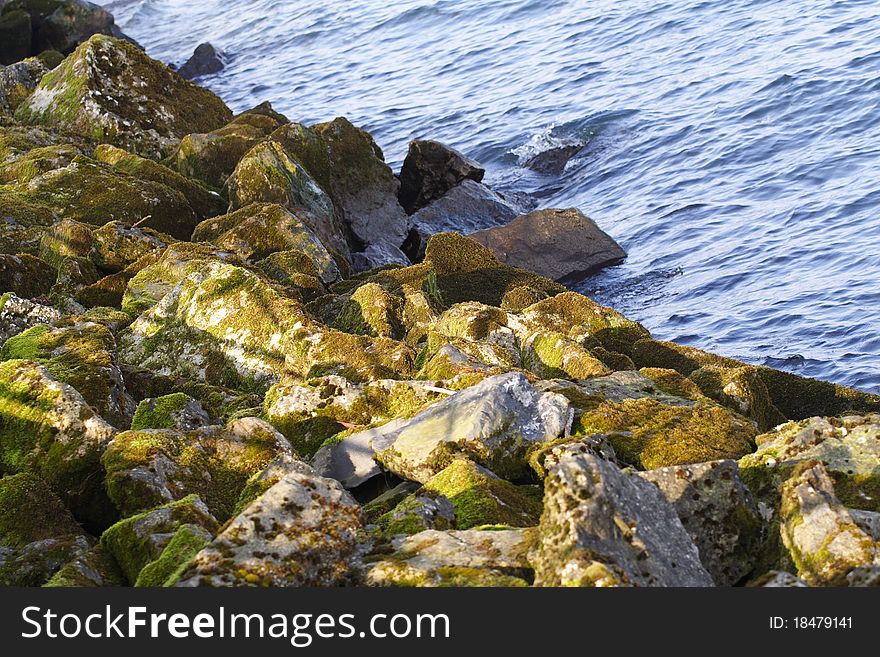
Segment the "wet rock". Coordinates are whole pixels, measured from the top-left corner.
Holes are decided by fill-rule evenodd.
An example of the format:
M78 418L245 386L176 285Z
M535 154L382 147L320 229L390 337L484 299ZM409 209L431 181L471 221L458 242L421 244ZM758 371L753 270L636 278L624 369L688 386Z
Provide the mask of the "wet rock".
M181 577L178 586L336 586L350 581L356 554L356 536L361 527L362 516L360 506L337 482L305 471L295 471L287 474L235 517L208 547L199 552Z
M370 446L385 467L405 478L425 482L449 464L455 455L463 454L504 477L514 477L524 472L526 466L524 457L528 446L560 437L568 431L571 414L569 403L562 396L551 393L539 394L520 372L494 376L446 399L400 424L383 426L370 441ZM351 440L359 440L357 433Z
M221 100L209 91L194 85L147 56L132 44L108 36L94 36L84 43L60 66L44 76L34 93L17 109L16 118L25 123L55 126L82 136L103 140L140 155L155 158L171 152L183 136L192 133L204 133L222 127L232 119L231 113Z
M193 494L199 495L205 502L213 515L222 521L229 518L248 479L261 470L279 454L290 453L289 443L267 423L252 416L231 421L228 425L202 427L186 433L170 429L151 429L122 432L110 443L102 460L106 473L106 487L110 497L123 514L127 515Z
M26 254L11 255L7 254L0 254L0 292L10 292L22 298L32 298L48 294L55 282L56 274L55 270L39 258Z
M397 199L399 183L385 162L382 151L367 132L354 126L346 118L338 118L331 122L318 124L309 128L296 124L285 125L273 134L273 138L302 165L332 200L339 218L351 231L353 238L350 242L353 252L375 243L383 243L399 247L406 240L410 222Z
M469 237L489 248L499 260L509 265L532 271L555 280L572 281L582 278L603 268L620 263L626 255L622 248L592 221L576 209L558 210L537 210L518 217L506 225L472 233Z
M33 326L40 324L49 324L61 318L61 314L57 309L18 297L13 294L7 294L0 297L0 343L1 343Z
M590 454L575 454L563 460L551 470L545 482L544 511L541 518L538 545L530 557L535 569L535 584L542 586L713 586L712 578L700 562L698 551L672 507L656 487L641 478L624 474L614 465Z
M763 542L764 523L748 490L741 481L736 461L726 460L683 466L666 467L638 474L657 486L675 510L685 529L699 550L700 560L718 586L732 586L752 571Z
M85 321L66 326L54 328L44 325L35 326L22 333L7 340L0 349L0 360L25 359L39 363L58 381L68 384L81 393L85 401L106 420L120 428L128 427L135 409L135 402L126 390L122 374L116 360L116 342L112 333L104 325Z
M208 219L199 224L193 233L192 241L210 241L225 250L233 252L246 262L256 263L275 253L283 251L294 251L302 254L313 264L312 271L325 283L331 283L341 278L340 270L333 257L310 227L283 206L276 205L253 204L233 213Z
M399 536L392 541L394 553L369 566L366 575L367 584L373 586L409 586L426 587L449 586L457 587L472 586L514 587L527 586L532 569L526 557L533 540L532 535L526 530L481 531L477 530L453 531L432 531L420 532L413 536Z
M183 77L189 80L219 72L225 68L225 58L223 54L215 49L213 45L209 43L203 43L196 47L192 56L178 69L178 73Z
M400 173L399 201L407 213L411 214L440 198L455 186L467 179L480 183L486 171L477 163L461 153L439 142L427 140L412 140L409 145L408 152Z
M563 173L568 162L575 156L582 151L585 145L578 143L554 147L536 154L527 160L523 165L527 168L542 174L547 175L557 176Z
M782 539L798 569L798 575L811 585L845 585L847 574L858 567L880 565L877 542L856 525L848 511L835 496L833 483L821 463L808 460L795 470L792 477L784 483L781 490L782 500L780 511Z
M33 361L10 360L0 363L0 465L7 473L29 472L38 474L63 501L79 520L95 526L104 526L115 515L104 490L100 458L115 433L115 429L94 412L75 389L54 379L45 368Z
M100 543L116 560L131 585L135 584L144 568L162 557L164 552L182 528L187 527L192 532L213 537L219 529L217 522L206 506L198 496L191 495L182 499L127 518L107 529L101 537Z
M260 113L256 109L239 115L226 125L211 132L189 134L182 139L175 153L171 157L168 164L185 176L200 180L217 189L224 187L240 161L250 150L287 120L273 112L267 103L267 113Z
M31 54L32 40L30 17L26 12L5 7L0 19L0 65L9 65L27 58Z
M209 426L211 422L209 415L197 400L182 393L175 393L156 398L149 398L142 401L138 405L131 422L131 430L154 429L174 429L185 432L192 431L201 427Z

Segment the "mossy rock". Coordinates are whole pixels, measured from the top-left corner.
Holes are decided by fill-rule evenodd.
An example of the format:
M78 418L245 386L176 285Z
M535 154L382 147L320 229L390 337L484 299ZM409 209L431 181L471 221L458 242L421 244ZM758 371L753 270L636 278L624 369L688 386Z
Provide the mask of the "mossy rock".
M142 258L166 247L176 241L171 236L149 228L131 227L122 222L114 221L92 230L92 239L94 251L93 259L101 271L112 272L121 272Z
M197 400L183 393L178 392L156 398L145 399L138 405L131 422L131 429L135 431L145 429L178 429L186 432L210 424L210 418Z
M758 367L725 368L714 366L705 366L690 374L690 380L700 387L701 392L725 406L755 421L760 431L768 431L774 427L785 422L787 418L774 406Z
M84 535L83 530L67 509L59 497L37 476L28 471L0 478L0 545L9 548L21 548L31 543L65 535Z
M180 192L186 199L197 216L202 219L219 215L224 213L228 205L219 193L208 188L202 184L150 159L143 158L108 144L102 144L95 149L93 156L95 160L109 164L116 170L142 180L151 181Z
M37 254L41 239L46 229L54 224L58 216L49 208L43 205L29 201L21 194L9 187L0 185L0 253L15 254L20 253Z
M66 258L74 258L90 262L94 261L96 254L96 246L92 232L93 226L70 219L64 219L45 231L41 240L39 254L41 259L50 265L54 274Z
M30 587L41 586L56 572L69 561L84 554L92 545L91 538L80 533L53 537L34 542L14 551L1 550L5 553L0 561L0 587Z
M224 103L211 92L185 80L162 64L148 57L134 45L122 40L97 34L84 43L59 66L44 76L34 93L16 112L17 120L26 123L52 126L99 141L106 141L143 156L155 158L170 153L183 135L199 132L209 132L228 123L233 116Z
M525 368L542 378L587 379L606 375L610 372L603 363L582 346L560 333L549 331L540 331L528 337L523 344L523 363Z
M401 299L388 293L384 288L375 283L367 283L358 287L343 304L332 326L347 333L400 340L403 336L403 303Z
M80 146L69 144L57 144L49 146L38 147L5 162L0 165L0 183L18 186L26 185L36 178L51 171L69 166L76 157L84 155L84 149Z
M35 361L44 366L52 377L73 387L82 394L86 402L102 416L117 427L124 428L129 425L134 409L134 401L126 391L122 375L115 361L116 342L111 332L103 325L91 322L80 322L70 326L54 328L44 325L39 325L9 339L0 349L0 360L22 359Z
M407 497L394 507L376 520L377 530L377 536L381 539L387 539L399 535L414 535L426 530L443 530L454 529L456 522L455 509L451 501L447 497L424 489Z
M46 262L39 258L22 253L17 255L5 254L0 254L0 292L11 292L22 298L32 298L47 295L55 282L56 273Z
M23 11L9 8L0 17L0 44L0 65L9 65L24 59L30 54L32 41L31 22L29 14Z
M45 368L31 360L8 360L0 364L0 468L7 473L30 472L39 475L71 510L77 518L91 528L101 528L114 519L115 513L105 493L103 483L104 473L99 459L115 433L114 428L96 414L75 389L54 379Z
M222 521L229 518L249 477L260 471L280 453L290 453L290 445L271 425L259 419L251 417L231 421L227 426L204 427L187 433L175 430L144 430L122 432L110 444L101 460L107 472L106 485L109 496L125 516L171 500L180 499L189 494L198 494L216 517ZM142 475L144 470L154 472L149 478Z
M134 584L137 587L147 587L174 586L196 554L209 544L213 538L213 534L198 525L186 524L179 527L158 558L144 566L141 570Z
M456 528L461 530L486 525L503 525L513 527L530 527L538 524L542 508L540 490L536 496L532 489L517 486L498 477L489 471L466 459L456 459L447 467L424 484L423 490L444 496L451 501L455 511Z
M666 466L695 463L727 458L736 459L752 452L757 431L752 423L724 408L708 402L698 402L692 406L669 406L649 398L604 403L577 418L573 431L583 436L593 433L606 434L618 457L625 462L648 470Z
M111 554L119 565L129 583L135 584L145 566L160 559L163 553L181 527L188 526L198 527L213 536L219 529L217 522L199 497L195 495L190 495L181 499L124 519L107 529L102 535L100 541L101 546ZM166 565L168 561L154 567L154 571Z
M89 550L66 564L51 577L44 587L51 588L119 587L127 585L127 581L115 559L105 547L98 543Z

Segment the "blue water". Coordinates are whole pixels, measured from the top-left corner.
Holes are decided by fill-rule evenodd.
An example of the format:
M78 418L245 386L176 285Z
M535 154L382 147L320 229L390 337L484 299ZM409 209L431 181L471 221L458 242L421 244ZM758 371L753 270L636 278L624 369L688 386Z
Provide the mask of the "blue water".
M107 3L122 27L158 59L181 63L199 42L208 41L234 55L225 72L202 80L238 111L267 99L293 119L309 123L344 115L373 133L393 167L399 166L410 138L438 138L459 148L486 164L490 186L535 192L542 206L578 206L615 237L629 253L626 263L583 282L582 291L644 323L658 337L871 390L880 390L880 158L880 5L874 0L731 0L651 2L644 0L346 0L342 2L259 0L118 0ZM530 154L572 140L588 140L587 146L559 178L536 175L519 166Z

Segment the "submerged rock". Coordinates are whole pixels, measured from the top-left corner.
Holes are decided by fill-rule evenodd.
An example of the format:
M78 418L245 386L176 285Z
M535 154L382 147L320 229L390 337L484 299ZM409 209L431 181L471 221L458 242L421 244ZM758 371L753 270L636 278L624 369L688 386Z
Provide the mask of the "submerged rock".
M535 569L535 585L543 586L713 586L712 578L700 562L698 549L691 540L674 510L656 487L639 477L625 475L614 465L591 454L579 453L568 456L551 469L545 483L544 511L541 518L538 545L530 557Z
M196 47L192 56L178 69L178 73L183 77L190 80L203 76L219 72L225 68L225 58L222 53L216 50L212 44L208 43L203 43Z
M575 156L582 151L585 145L580 143L576 143L554 147L536 154L528 159L524 164L525 167L542 174L557 176L563 173L568 162Z
M409 143L408 152L400 173L400 184L399 197L400 203L409 215L443 196L451 189L465 180L472 180L479 184L486 172L480 165L461 153L439 142L427 140L414 140Z
M317 476L306 468L288 473L231 520L213 542L197 554L181 577L178 586L337 586L350 582L356 555L356 536L361 527L362 512L359 505L336 481Z
M34 93L17 109L16 118L23 122L57 127L87 138L104 140L143 156L155 158L170 153L184 135L199 132L209 132L228 123L233 116L225 104L211 92L194 85L147 56L132 44L108 36L94 36L84 43L57 68L44 76Z
M504 263L532 271L555 280L570 281L582 278L605 267L620 263L627 256L622 248L591 220L575 209L561 210L540 210L518 217L506 225L481 231L471 234L471 238L487 247Z

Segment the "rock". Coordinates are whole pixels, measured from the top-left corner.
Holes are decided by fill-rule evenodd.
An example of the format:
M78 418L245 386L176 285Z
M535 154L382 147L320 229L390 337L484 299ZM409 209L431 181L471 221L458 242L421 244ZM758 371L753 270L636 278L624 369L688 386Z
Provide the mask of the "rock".
M708 365L701 368L692 373L689 378L698 386L702 393L741 414L754 420L761 431L768 431L781 424L785 423L786 419L773 403L758 368L749 366L736 368L727 368Z
M363 272L391 265L409 265L410 261L404 252L398 247L386 242L376 242L371 244L363 251L351 254L351 259L352 269L356 272Z
M225 58L222 53L217 51L210 43L201 43L195 50L192 56L178 69L178 73L183 77L189 80L219 72L225 68Z
M391 537L402 534L412 535L429 529L444 530L452 529L455 525L455 509L450 500L444 496L425 490L413 494L407 497L392 509L378 518L376 523L382 536Z
M170 587L176 583L194 557L213 540L215 532L211 532L197 525L186 524L180 526L162 551L158 558L144 566L134 583L135 587L157 587L161 586Z
M211 425L211 420L208 414L197 400L183 393L174 393L163 397L145 399L138 404L131 423L131 429L135 431L145 429L174 429L184 432L188 432Z
M330 198L301 165L287 154L278 142L266 141L256 145L241 159L228 181L231 210L236 210L254 203L283 205L313 228L324 244L344 255L349 253L342 226Z
M411 237L406 250L413 261L419 261L423 258L427 242L432 235L445 231L456 231L467 234L497 226L502 226L521 214L521 209L514 203L494 192L487 187L470 179L466 179L448 191L444 195L413 214L411 218L416 233L415 242Z
M121 36L111 14L98 5L82 0L13 0L9 7L21 6L30 12L34 27L33 38L33 52L37 53L47 50L53 50L68 54L90 37L96 34L111 36Z
M880 541L880 513L855 509L848 509L849 513L856 525L876 541Z
M44 586L49 588L64 587L118 587L127 585L127 581L114 557L99 543L84 553L78 556L66 564L54 574Z
M124 174L107 165L83 156L76 156L69 165L43 173L30 181L22 191L23 198L32 203L44 206L67 219L97 226L116 220L130 226L135 224L157 230L179 239L188 239L198 220L188 201L180 192L163 184Z
M880 565L880 555L876 541L857 526L847 510L835 496L832 482L821 463L814 461L806 461L795 469L791 478L784 483L781 490L782 500L780 511L782 539L798 569L799 576L811 585L839 586L845 584L848 573L858 567Z
M359 286L342 305L331 326L348 333L398 339L403 338L402 312L404 303L400 298L389 293L379 284L371 282Z
M9 65L27 58L31 52L32 36L31 32L30 17L26 12L18 10L9 10L5 8L0 18L0 65Z
M530 557L535 569L535 585L542 586L713 586L712 578L700 562L698 551L672 507L656 487L639 477L625 475L614 465L595 456L581 453L569 456L552 468L545 482L544 510L539 529L539 544Z
M306 472L290 472L253 502L240 514L232 520L210 545L198 553L176 586L338 586L350 580L357 547L356 536L361 527L362 514L359 505L337 482Z
M385 444L387 432L396 432L407 423L406 418L400 418L390 421L379 427L358 432L344 437L340 441L328 441L317 451L312 459L311 464L320 475L339 481L346 489L352 489L381 474L382 471L375 459L376 446Z
M26 253L34 254L38 249L41 238L46 228L52 225L56 220L56 216L49 208L29 201L16 192L12 192L6 187L0 185L0 252L9 254Z
M566 434L571 417L570 404L562 396L551 393L539 394L529 383L525 376L519 373L510 373L489 378L426 409L405 422L392 426L384 425L370 441L370 446L384 466L402 477L424 483L450 463L454 455L461 454L472 458L478 463L507 478L522 474L525 470L525 451L533 444L552 440ZM348 440L360 440L357 434Z
M64 502L79 520L92 526L104 527L114 514L105 493L100 458L116 430L93 411L75 389L54 379L45 368L32 361L11 360L0 363L0 468L7 473L30 472L39 475Z
M462 531L425 531L412 536L399 536L392 541L393 553L369 566L366 575L367 584L373 586L410 586L427 587L448 586L457 587L472 586L515 587L528 586L531 568L526 556L533 540L528 530L510 530L490 531L466 530Z
M486 171L477 163L461 153L439 142L427 140L412 140L409 145L408 152L400 173L399 201L407 213L411 214L440 198L455 186L467 179L480 183Z
M340 270L334 259L310 227L287 209L279 205L252 204L233 213L205 220L197 226L193 233L192 241L210 241L225 250L233 252L246 262L256 263L275 253L283 251L293 251L301 253L312 263L313 274L328 284L341 278Z
M385 162L382 151L367 132L354 126L346 118L338 118L331 122L314 125L310 129L298 124L284 125L271 136L293 157L302 164L311 176L331 198L342 223L350 229L354 236L350 243L353 251L359 251L375 242L400 247L406 238L409 230L409 221L397 199L399 183Z
M131 227L119 221L113 221L91 231L90 257L101 271L110 272L121 272L144 257L162 250L174 242L174 238L149 228Z
M757 451L742 458L739 464L745 479L754 492L769 492L771 504L777 487L788 478L798 464L814 460L820 461L833 482L837 497L848 507L880 512L880 415L840 417L838 418L814 418L798 422L790 422L756 438Z
M106 530L101 537L100 543L116 560L130 584L135 584L144 568L162 557L163 553L181 528L187 527L213 537L219 529L217 522L201 499L194 494L182 499L124 519Z
M0 254L0 289L4 292L10 292L20 297L27 298L39 297L48 294L55 282L56 274L55 270L39 258L26 254L11 255L7 254Z
M675 510L685 529L699 550L700 560L718 586L733 586L752 571L763 543L764 523L749 492L740 479L738 467L735 461L727 460L683 466L666 467L638 474L656 485Z
M289 474L296 473L314 475L313 469L299 458L288 453L281 453L275 458L261 471L251 476L240 494L232 517L238 516L253 502Z
M77 322L69 326L53 328L46 325L35 326L22 333L7 340L0 350L0 360L23 359L39 362L57 381L68 384L81 392L85 401L106 420L120 428L128 428L135 409L135 402L126 390L122 374L116 360L116 342L114 336L105 326L92 322Z
M566 281L575 281L608 266L620 263L627 256L622 248L591 220L575 209L561 210L540 210L518 217L506 225L472 233L470 237L490 249L500 261L506 264L532 271L555 280Z
M455 459L450 465L426 482L417 496L430 493L450 500L454 512L455 528L463 530L486 525L501 525L513 527L537 526L542 508L540 497L535 495L536 488L517 486L466 459Z
M270 114L257 113L255 109L235 117L229 124L208 133L194 133L183 137L176 152L171 156L169 164L183 175L200 180L217 189L224 187L241 159L256 145L281 125L288 122L283 117L275 118L275 114L267 104Z
M305 317L297 303L282 295L253 273L225 262L189 263L193 270L165 295L157 305L143 314L119 336L119 351L122 362L149 368L161 374L200 380L234 388L249 382L250 386L266 389L279 380L286 367L282 340L287 330L301 324ZM137 275L129 284L129 291L139 279Z
M0 344L33 326L40 324L48 324L61 319L61 313L53 307L43 305L18 297L13 294L4 294L0 299Z
M532 170L545 175L557 176L563 173L568 162L575 156L582 151L585 145L579 143L575 143L556 147L543 151L529 158L524 164L525 167Z
M93 542L85 535L69 535L34 542L16 551L9 553L0 547L0 586L41 586L58 570L67 562L87 552Z
M13 113L17 108L37 86L42 77L49 69L39 58L28 58L5 67L0 66L0 115L4 112ZM0 17L0 25L4 21Z
M784 588L804 588L808 586L803 580L787 572L773 570L753 580L746 585L749 587Z
M202 427L186 433L170 429L152 429L122 432L110 443L102 459L106 474L106 486L109 496L125 516L194 494L203 499L213 515L222 521L229 518L248 479L261 470L279 454L290 453L289 443L267 423L252 416L231 421L227 426Z
M119 148L103 143L95 149L93 156L95 160L109 164L117 171L131 175L138 179L161 184L182 194L198 217L202 219L224 214L227 207L226 201L217 193L209 189L200 183L184 176L154 161L131 154Z
M224 103L212 93L185 80L160 63L149 58L132 44L108 36L94 36L84 43L57 68L44 76L34 93L17 109L16 118L25 123L54 126L85 137L106 141L142 156L154 158L170 153L183 135L214 130L228 123L233 116Z
M545 331L533 333L522 344L524 367L544 379L557 378L566 378L580 380L603 376L610 373L603 363L579 344L558 333Z

